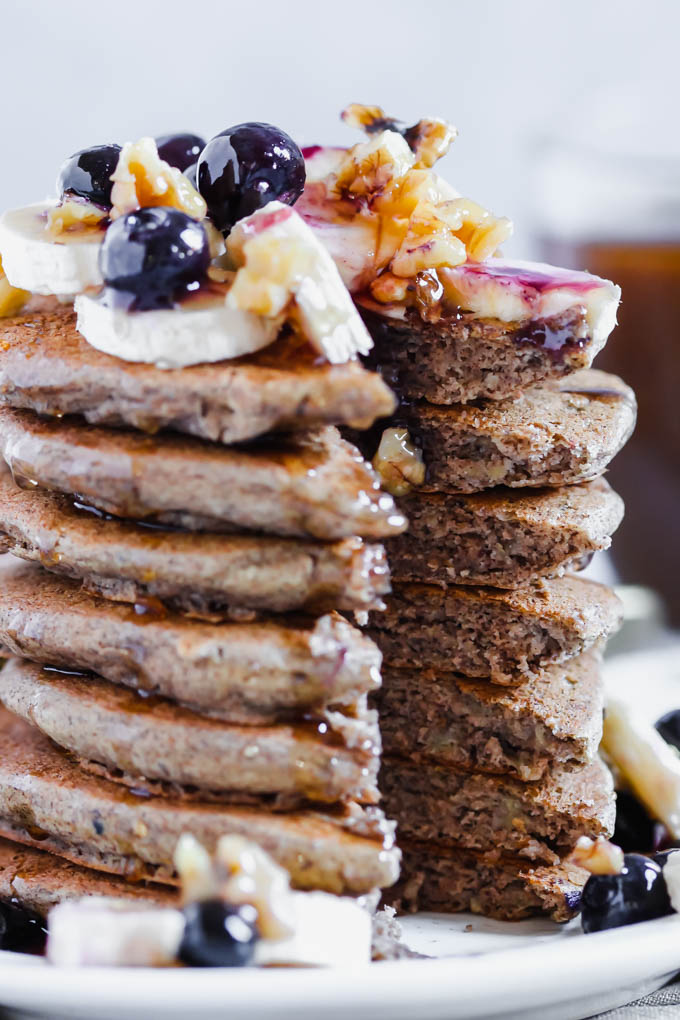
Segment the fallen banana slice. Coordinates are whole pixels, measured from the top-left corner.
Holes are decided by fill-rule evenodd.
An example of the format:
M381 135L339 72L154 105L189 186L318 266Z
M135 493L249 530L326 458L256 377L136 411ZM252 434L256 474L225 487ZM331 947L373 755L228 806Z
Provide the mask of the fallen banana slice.
M602 747L652 816L664 823L674 838L680 838L680 757L663 739L650 723L635 717L630 707L618 699L608 699L605 714Z
M50 911L47 957L50 963L61 966L111 966L158 967L176 965L185 922L184 916L179 909L150 907L102 897L87 897L80 900L60 903ZM353 900L322 892L290 892L292 933L280 939L261 938L256 943L253 966L349 967L368 964L371 953L371 922L369 913Z
M331 363L343 363L358 354L366 354L372 348L372 341L354 305L331 256L302 219L292 208L279 202L271 202L262 209L237 223L227 241L228 253L238 269L226 302L230 307L268 317L284 313L296 319L302 331L318 351Z

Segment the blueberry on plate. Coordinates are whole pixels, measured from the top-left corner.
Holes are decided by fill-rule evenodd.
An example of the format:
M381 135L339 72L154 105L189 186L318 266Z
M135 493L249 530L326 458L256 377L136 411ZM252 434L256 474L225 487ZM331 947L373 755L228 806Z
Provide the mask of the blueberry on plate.
M270 124L251 122L230 127L209 141L199 157L197 171L198 187L207 204L211 217L218 228L227 233L238 220L248 215L275 199L292 206L302 193L305 182L305 163L300 148L286 133Z
M203 226L178 209L159 206L139 209L115 220L108 229L100 250L99 261L100 269L107 288L117 293L116 305L132 310L145 310L169 308L186 293L197 288L204 277L210 260L209 242Z
M678 852L678 847L670 848L653 854L651 858L662 870L667 862L670 856Z
M57 192L60 198L69 195L76 195L105 208L111 208L112 175L117 165L121 147L115 144L95 146L76 152L63 163L57 179Z
M257 913L254 907L247 905L238 907L227 905L218 899L189 904L185 909L185 927L179 951L179 959L187 965L199 967L243 967L252 961L258 936L256 925Z
M206 143L201 137L190 133L166 134L155 139L159 156L170 165L179 169L183 172L192 164L196 162Z
M612 837L612 842L623 849L624 853L632 852L643 853L649 852L655 848L655 823L641 802L630 791L622 790L617 792L616 799L616 816L614 833Z
M674 710L665 714L656 722L655 727L657 731L667 743L680 750L680 710Z
M31 912L14 903L0 903L0 950L39 952L44 949L46 934L42 919Z
M619 875L591 875L585 885L581 900L581 919L583 931L589 933L627 925L664 916L673 912L661 868L653 860L638 854L625 854L624 867Z

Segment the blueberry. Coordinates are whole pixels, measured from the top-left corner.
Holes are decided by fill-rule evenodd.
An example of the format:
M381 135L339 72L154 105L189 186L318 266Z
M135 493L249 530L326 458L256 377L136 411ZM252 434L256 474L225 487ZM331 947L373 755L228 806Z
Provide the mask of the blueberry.
M157 149L160 157L172 166L177 168L184 172L190 165L196 162L206 143L201 137L190 133L179 133L177 134L169 134L156 138Z
M664 916L672 911L666 886L660 866L650 859L638 854L625 854L624 867L619 875L591 875L585 885L581 900L581 919L584 932L588 933L631 924Z
M665 714L656 722L655 727L658 732L667 743L680 750L680 710L674 710Z
M99 255L99 265L105 283L115 294L115 303L131 310L145 310L171 307L184 294L198 286L205 273L210 260L209 244L204 227L176 208L160 206L140 209L115 220L107 230Z
M611 841L623 849L624 853L631 852L645 853L655 848L655 823L639 800L631 793L627 791L618 791L616 799L616 814L615 829Z
M240 124L227 129L208 142L199 159L197 173L199 189L207 203L210 214L217 227L226 234L236 222L275 199L292 206L303 191L305 180L305 163L299 147L286 133L269 124L252 122Z
M256 927L257 911L251 906L232 907L217 899L188 905L185 909L185 928L178 955L182 962L191 966L206 967L234 967L245 966L252 961L258 936Z
M57 191L60 198L70 194L79 196L105 208L110 208L112 184L110 179L116 167L121 147L114 144L96 146L76 152L63 163L57 179Z
M651 858L663 871L664 867L669 857L673 854L678 852L678 847L674 848L670 848L654 854Z
M42 919L18 905L13 903L0 903L0 949L4 950L34 952L39 952L44 949L45 941L45 929Z

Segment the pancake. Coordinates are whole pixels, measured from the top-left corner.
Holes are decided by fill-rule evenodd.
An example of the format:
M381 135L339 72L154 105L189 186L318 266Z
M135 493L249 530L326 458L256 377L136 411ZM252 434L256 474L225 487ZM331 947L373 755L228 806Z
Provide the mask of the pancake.
M304 610L319 612L335 608L350 610L380 608L382 595L389 591L389 571L382 546L367 544L355 537L332 543L251 535L224 535L164 530L117 519L105 520L75 507L72 498L54 493L18 489L7 471L0 475L0 548L28 560L38 562L53 572L81 580L86 590L112 599L134 603L155 598L171 608L205 618L228 615L233 608L276 611Z
M554 768L539 783L525 783L513 778L483 775L433 763L412 762L387 756L383 758L380 777L383 805L388 815L396 821L400 841L416 840L483 851L498 849L541 863L556 864L571 851L580 836L608 838L614 830L615 804L612 777L599 759L579 769Z
M512 588L542 576L560 576L585 565L596 551L607 549L623 515L623 502L602 477L590 482L553 489L496 489L481 493L459 495L419 491L398 501L409 521L408 533L389 540L387 548L392 576L397 580L449 584L470 584Z
M314 720L265 727L229 725L202 717L159 697L146 698L97 677L63 674L24 660L11 659L0 672L0 702L87 764L94 763L103 773L137 788L178 796L208 792L218 798L237 800L250 795L272 795L274 806L311 801L331 802L354 799L369 803L378 803L377 779L380 744L376 713L361 705L351 715L328 711Z
M504 687L442 671L387 668L383 670L383 687L372 697L379 710L384 753L425 763L432 761L494 774L510 774L524 781L539 781L552 767L584 765L594 759L601 737L605 693L600 673L600 654L595 649L561 665L548 667L538 677L515 687Z
M292 885L301 889L319 889L340 894L361 895L393 883L398 875L399 854L394 846L390 826L376 808L363 810L354 804L331 815L304 811L277 814L261 808L190 802L170 798L138 796L118 784L86 774L69 755L32 726L1 709L0 730L3 752L0 762L0 836L53 852L73 862L113 874L174 884L173 853L181 833L189 831L212 853L219 838L226 833L236 833L256 842L290 873Z
M171 887L143 882L135 883L119 876L109 875L70 863L64 859L35 848L0 839L0 901L17 903L45 918L50 909L61 902L79 899L86 896L111 897L144 903L150 905L173 906L178 901L177 893Z
M637 419L634 392L617 377L597 370L584 370L561 380L528 390L514 398L449 406L415 403L401 407L393 421L408 428L414 441L421 450L426 468L425 489L440 492L474 492L498 486L517 487L559 486L587 481L600 475L630 437ZM373 440L360 439L361 448L372 459L384 426L381 422L372 432Z
M191 438L169 435L150 437L129 430L88 427L80 420L47 421L32 413L0 408L0 452L20 486L33 491L38 487L71 495L79 502L122 517L145 519L192 529L219 531L260 531L283 536L337 539L358 535L368 538L380 538L400 533L407 525L390 496L380 491L377 476L352 445L342 440L334 428L287 439L270 439L260 445L227 449Z
M88 595L76 581L49 574L37 566L6 556L0 566L0 643L15 655L59 668L92 671L114 682L172 699L205 714L235 722L263 723L316 710L330 704L350 705L380 683L380 654L374 643L335 612L321 617L234 621L212 624L158 611L154 605L133 607Z
M374 340L374 347L366 360L404 399L423 399L436 404L464 403L481 398L501 399L553 378L559 378L589 366L604 343L604 337L595 341L590 333L584 306L574 307L562 313L532 322L522 321L508 322L478 317L474 313L459 311L430 322L424 320L417 309L406 309L403 320L358 307Z
M501 920L518 920L546 913L556 922L565 922L578 913L582 889L589 876L583 869L566 864L534 867L521 859L452 848L443 850L424 843L403 843L403 858L401 878L385 895L385 902L405 912L430 911L449 913L468 911Z
M458 672L471 677L487 677L494 683L512 685L539 674L541 669L570 659L612 634L620 626L622 612L620 600L608 587L567 574L557 579L545 579L510 590L459 586L441 587L415 583L395 583L384 613L370 613L370 632L381 649L386 663L393 666Z
M90 423L128 425L151 433L166 428L229 444L251 439L271 431L304 429L313 426L345 423L361 429L394 410L396 400L379 375L367 371L356 360L337 365L325 363L311 346L292 335L283 336L265 350L243 358L170 370L116 358L96 350L76 331L73 308L53 301L0 323L0 402L11 407L29 409L45 415L81 414Z

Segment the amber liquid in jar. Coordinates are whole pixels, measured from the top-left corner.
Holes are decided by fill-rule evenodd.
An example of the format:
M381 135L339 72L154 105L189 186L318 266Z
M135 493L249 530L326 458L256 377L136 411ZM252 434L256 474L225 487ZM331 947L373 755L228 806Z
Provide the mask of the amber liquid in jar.
M680 625L680 241L617 241L587 241L570 244L545 240L544 245L545 259L556 264L586 270L619 283L623 292L617 326L601 354L597 356L596 367L619 374L636 392L639 410L636 432L610 466L607 477L626 502L626 515L613 539L612 556L623 582L648 584L663 596L673 624Z

